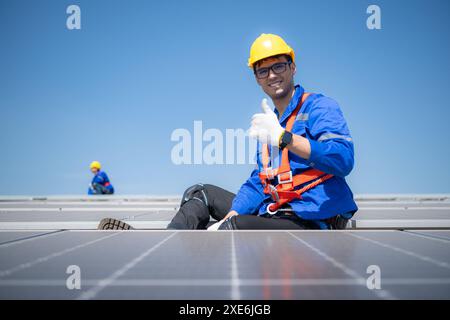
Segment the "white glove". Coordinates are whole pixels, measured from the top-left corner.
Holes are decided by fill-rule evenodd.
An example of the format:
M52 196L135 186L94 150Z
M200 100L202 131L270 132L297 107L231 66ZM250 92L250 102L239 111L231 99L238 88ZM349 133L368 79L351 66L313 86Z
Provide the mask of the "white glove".
M249 136L256 139L262 143L267 143L273 146L278 147L280 138L284 130L279 123L277 115L274 112L269 106L265 97L262 101L261 106L264 113L260 113L253 115L251 125L249 132Z
M222 220L220 221L219 221L215 223L206 229L209 231L217 231L220 226L224 221Z

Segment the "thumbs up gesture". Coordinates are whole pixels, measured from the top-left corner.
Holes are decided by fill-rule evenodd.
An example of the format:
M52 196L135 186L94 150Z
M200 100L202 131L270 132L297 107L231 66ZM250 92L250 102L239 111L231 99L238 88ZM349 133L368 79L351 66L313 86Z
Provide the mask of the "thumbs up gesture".
M249 136L256 139L262 143L267 143L273 146L279 146L279 140L284 130L280 124L276 115L272 109L268 106L267 99L263 99L261 105L263 113L260 113L253 115L249 132Z

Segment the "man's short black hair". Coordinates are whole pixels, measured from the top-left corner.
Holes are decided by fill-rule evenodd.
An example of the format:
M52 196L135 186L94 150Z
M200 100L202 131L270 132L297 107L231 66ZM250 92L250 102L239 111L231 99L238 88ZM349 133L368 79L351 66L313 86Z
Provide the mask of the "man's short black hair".
M289 64L290 64L294 61L292 61L292 57L290 55L284 54L281 54L277 55L269 57L267 58L275 58L283 56L285 56ZM264 59L258 61L253 64L253 71L256 72L256 66L261 63Z

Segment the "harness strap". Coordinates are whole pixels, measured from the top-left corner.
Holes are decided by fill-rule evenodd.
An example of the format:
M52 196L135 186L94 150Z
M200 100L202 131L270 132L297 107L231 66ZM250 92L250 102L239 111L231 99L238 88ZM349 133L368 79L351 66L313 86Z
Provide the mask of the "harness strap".
M309 169L300 174L293 176L291 171L287 148L283 149L281 159L281 165L276 169L269 168L269 148L267 144L263 144L262 149L262 161L263 169L259 176L264 187L264 194L270 194L275 202L268 206L267 210L270 214L274 214L280 207L294 199L301 199L301 194L311 189L333 177L333 175L324 173L325 172L315 169ZM289 117L285 129L291 131L296 119L297 115L301 108L304 102L311 93L303 93L298 105ZM275 186L270 182L276 178L279 183ZM295 191L294 188L305 184L310 183Z
M290 165L288 155L289 150L286 148L282 150L281 164L278 169L270 169L275 176L281 173L285 173L290 171ZM295 122L296 117L304 102L308 97L311 93L303 93L301 98L297 106L294 110L289 117L286 126L284 130L291 131L293 126ZM268 171L269 155L269 149L268 144L263 144L262 149L262 159L264 172Z

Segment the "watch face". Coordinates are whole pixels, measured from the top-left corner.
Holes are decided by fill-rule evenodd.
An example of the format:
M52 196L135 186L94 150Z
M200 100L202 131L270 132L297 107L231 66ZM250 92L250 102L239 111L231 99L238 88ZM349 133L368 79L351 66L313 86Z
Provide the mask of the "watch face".
M282 137L280 147L282 149L284 148L291 142L292 138L292 133L288 131L285 131Z
M286 133L283 138L284 138L286 144L289 144L291 142L292 138L292 133L290 132L286 132Z

